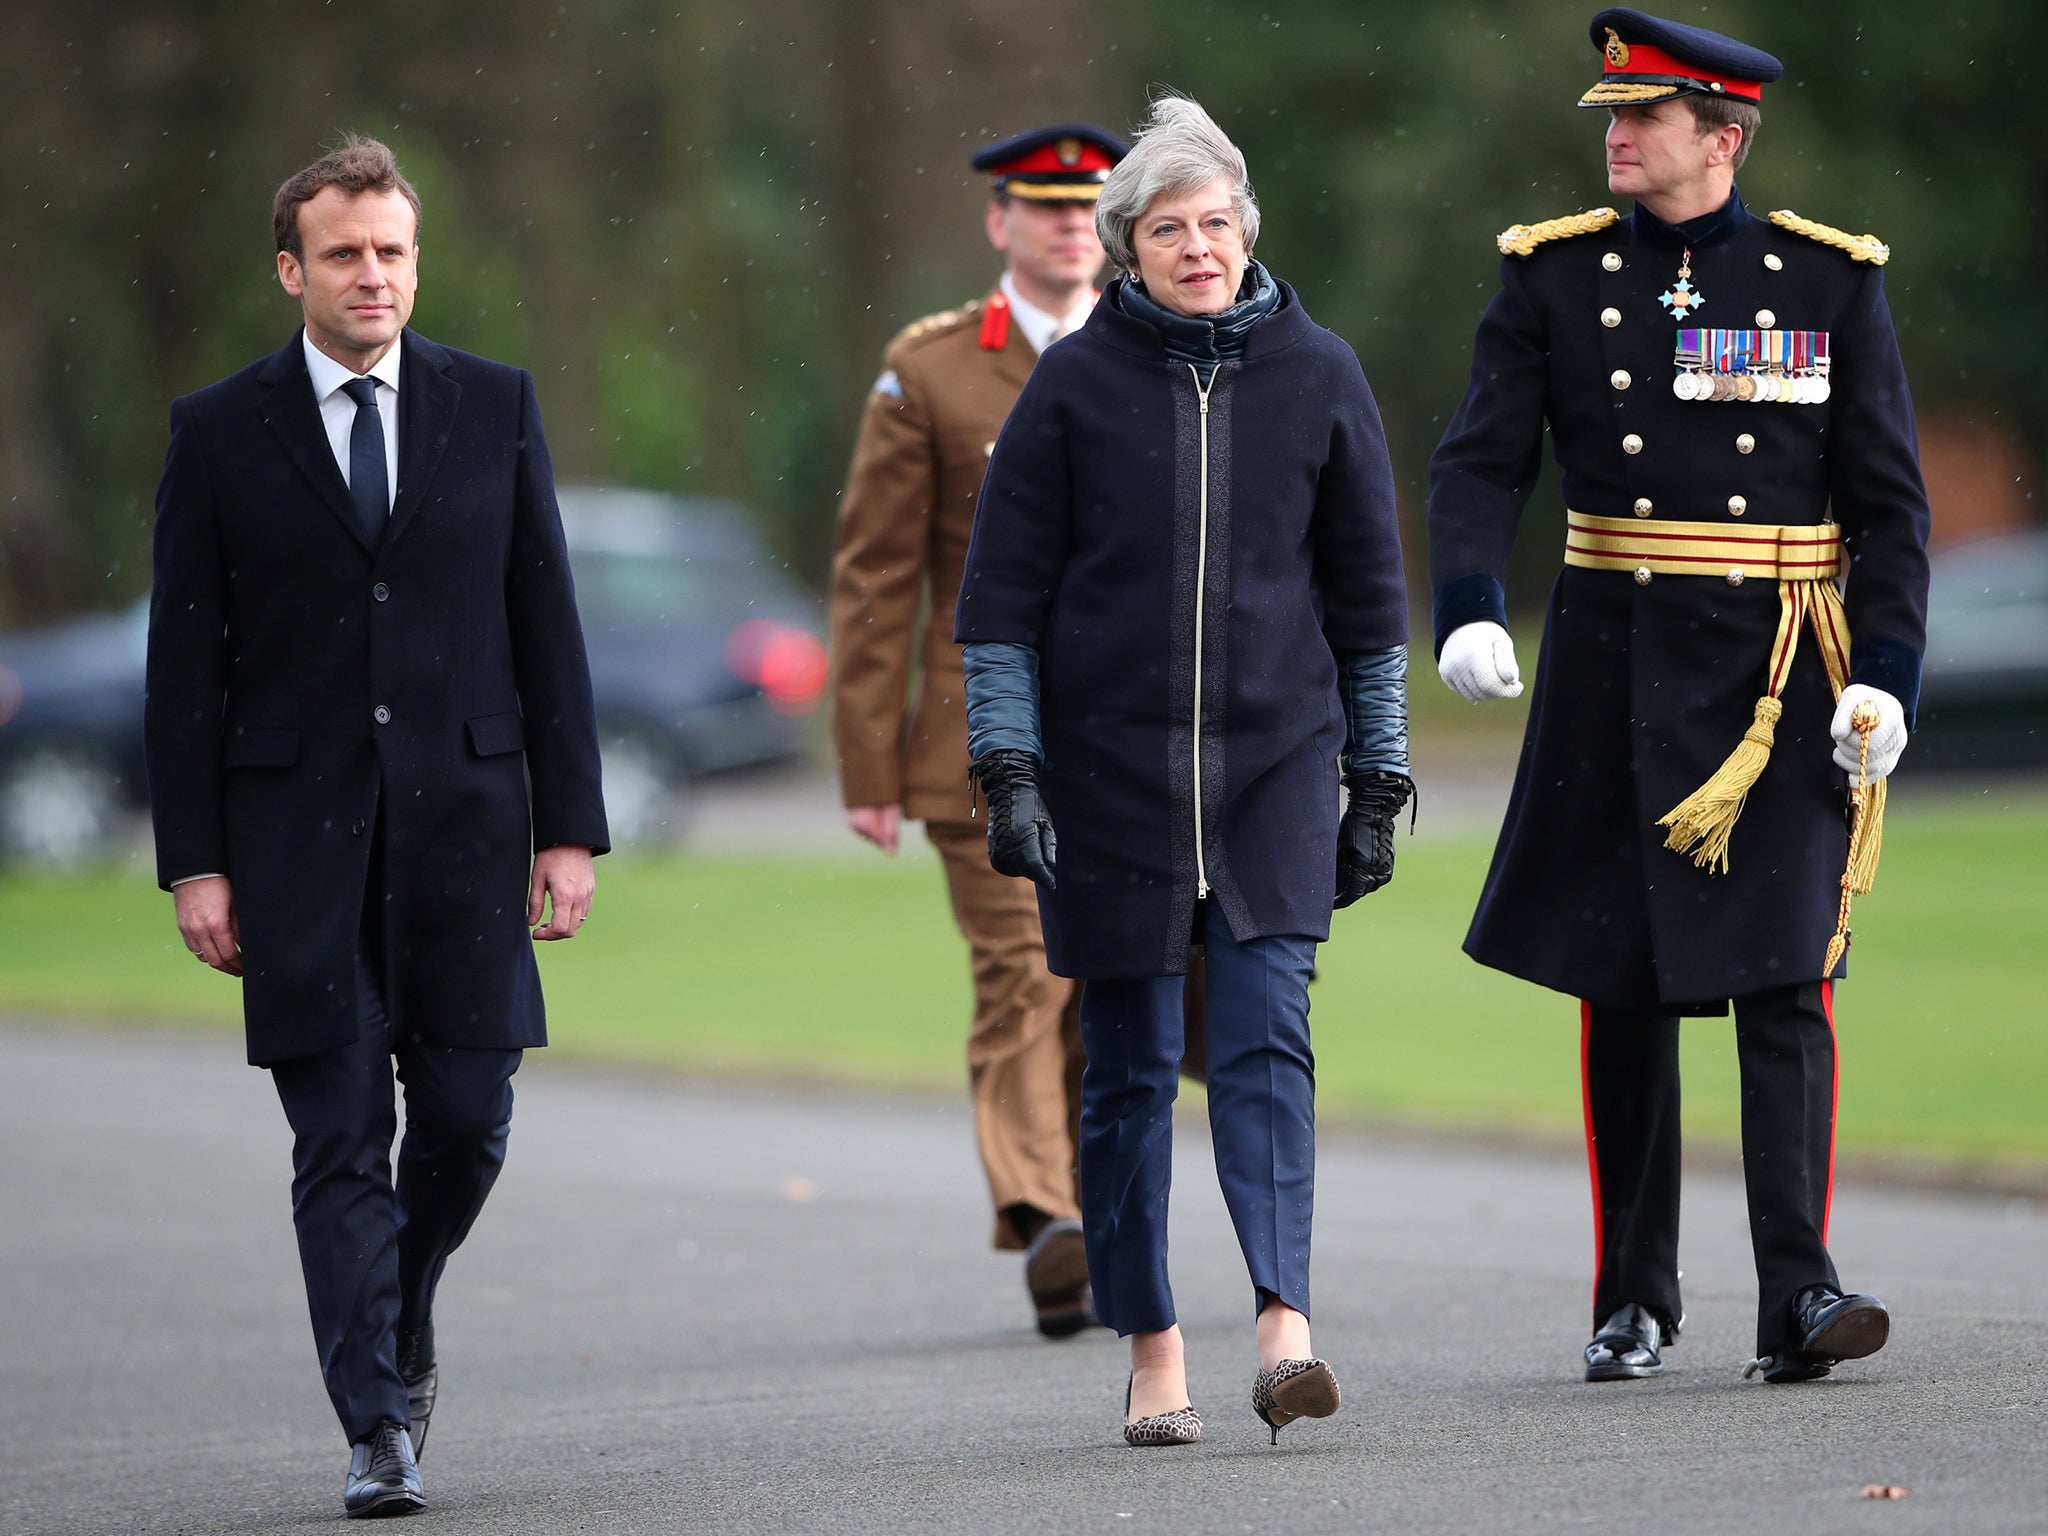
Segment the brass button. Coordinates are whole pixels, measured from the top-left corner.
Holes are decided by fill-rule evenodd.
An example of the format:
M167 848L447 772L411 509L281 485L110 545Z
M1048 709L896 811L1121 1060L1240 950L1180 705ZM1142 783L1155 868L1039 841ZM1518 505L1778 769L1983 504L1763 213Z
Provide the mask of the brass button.
M1626 390L1632 382L1631 376L1626 370L1618 369L1610 375L1610 381L1615 390Z
M1781 258L1774 253L1768 253L1763 257L1764 265L1773 272L1781 270L1783 265Z
M1746 513L1748 504L1744 496L1738 494L1730 497L1727 504L1729 512L1733 515L1739 517Z
M1619 253L1613 252L1608 252L1602 256L1602 264L1605 270L1611 272L1620 270L1623 263Z
M1620 311L1612 306L1602 310L1600 317L1602 325L1608 328L1614 328L1619 326L1621 319Z
M1738 587L1744 583L1744 573L1741 567L1733 567L1728 572L1726 578L1727 583L1732 587Z
M1776 325L1776 316L1772 310L1766 308L1758 310L1755 317L1757 326L1764 329L1770 329Z
M1633 505L1633 510L1638 517L1647 517L1651 515L1654 509L1653 502L1647 498L1637 498Z
M1625 453L1632 455L1639 454L1644 446L1642 438L1638 434L1631 433L1624 436L1621 445Z
M1634 581L1640 586L1645 586L1649 584L1652 578L1652 574L1648 566L1638 566L1633 573Z
M1746 455L1752 453L1755 447L1755 439L1753 435L1748 433L1742 433L1735 438L1735 446L1738 453Z

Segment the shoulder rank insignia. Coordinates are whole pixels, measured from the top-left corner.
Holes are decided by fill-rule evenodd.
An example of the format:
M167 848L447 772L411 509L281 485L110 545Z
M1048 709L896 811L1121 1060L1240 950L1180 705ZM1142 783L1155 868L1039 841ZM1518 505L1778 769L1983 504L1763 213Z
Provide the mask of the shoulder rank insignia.
M900 342L914 342L934 333L956 328L973 316L980 306L978 299L956 309L944 311L919 319L904 330L898 338Z
M1774 225L1847 253L1853 261L1882 265L1889 260L1890 248L1873 234L1853 235L1828 225L1804 218L1789 210L1775 210L1768 215Z
M1528 256L1542 243L1596 232L1607 228L1617 222L1620 216L1614 209L1603 207L1572 215L1546 220L1533 225L1514 225L1496 237L1502 255Z

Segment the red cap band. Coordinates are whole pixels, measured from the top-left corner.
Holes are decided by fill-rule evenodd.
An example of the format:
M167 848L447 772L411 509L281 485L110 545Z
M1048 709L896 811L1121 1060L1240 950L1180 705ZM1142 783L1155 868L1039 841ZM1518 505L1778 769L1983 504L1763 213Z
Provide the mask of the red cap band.
M1605 76L1626 79L1641 76L1674 76L1719 85L1723 93L1754 103L1761 103L1761 83L1709 72L1650 45L1634 42L1626 44L1626 63L1618 69L1608 57L1604 70Z

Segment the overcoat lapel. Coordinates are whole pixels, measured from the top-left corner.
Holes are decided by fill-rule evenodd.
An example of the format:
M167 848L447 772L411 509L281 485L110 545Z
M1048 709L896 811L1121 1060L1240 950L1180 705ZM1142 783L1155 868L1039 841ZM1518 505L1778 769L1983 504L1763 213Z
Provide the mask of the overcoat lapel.
M327 437L305 362L301 332L268 360L258 377L269 389L258 409L263 421L330 510L358 543L367 545L344 480Z
M398 496L386 531L385 547L395 544L422 506L450 436L462 388L447 373L453 361L445 349L408 329L403 335L402 381L400 411Z

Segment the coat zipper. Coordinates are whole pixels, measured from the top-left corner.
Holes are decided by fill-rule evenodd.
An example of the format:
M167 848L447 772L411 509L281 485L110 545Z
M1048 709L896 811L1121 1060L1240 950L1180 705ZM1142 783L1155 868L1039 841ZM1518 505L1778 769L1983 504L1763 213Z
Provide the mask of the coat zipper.
M1193 789L1195 856L1198 879L1197 899L1205 899L1211 894L1206 874L1202 804L1203 641L1206 585L1206 562L1209 473L1209 423L1210 393L1221 364L1212 372L1208 386L1204 386L1197 366L1189 364L1198 394L1200 427L1200 471L1198 501L1198 559L1194 630Z

